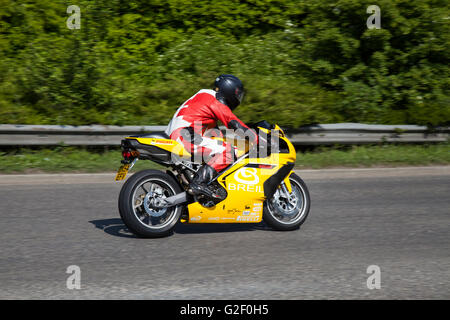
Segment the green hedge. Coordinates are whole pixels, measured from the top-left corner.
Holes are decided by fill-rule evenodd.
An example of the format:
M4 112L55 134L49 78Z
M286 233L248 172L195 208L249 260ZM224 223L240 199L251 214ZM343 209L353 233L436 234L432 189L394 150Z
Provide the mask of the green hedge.
M390 1L380 0L376 3L381 9L381 29L368 30L366 26L368 2L364 1L234 0L201 1L197 0L137 1L102 0L60 1L51 0L29 1L1 0L0 5L0 123L45 124L92 124L143 125L166 124L180 104L201 88L210 87L216 75L231 72L244 80L248 91L243 104L236 112L245 121L267 120L288 127L314 123L351 122L398 124L448 125L450 121L450 78L449 43L450 38L447 1L426 0ZM81 7L81 30L69 30L66 26L68 4Z

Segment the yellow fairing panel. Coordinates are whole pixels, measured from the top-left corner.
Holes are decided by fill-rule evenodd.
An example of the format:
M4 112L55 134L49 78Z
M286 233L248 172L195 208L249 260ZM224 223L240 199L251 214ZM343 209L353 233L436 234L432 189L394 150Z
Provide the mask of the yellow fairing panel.
M206 208L197 203L188 204L189 216L189 223L256 223L262 221L263 211L263 204L265 200L263 183L273 175L283 166L289 162L295 161L295 150L285 154L272 154L268 157L264 158L246 158L225 171L219 176L218 181L227 191L228 195L227 198L215 206L210 208ZM292 191L288 176L285 181L289 191Z
M285 140L289 147L289 153L273 153L269 157L261 158L246 158L237 163L233 166L220 174L218 181L227 191L228 195L226 199L215 206L211 208L206 208L197 203L188 204L189 218L188 223L257 223L262 220L263 212L263 204L265 200L264 191L264 182L273 175L283 166L289 162L295 161L296 157L295 149L289 141L284 137L284 133L281 130L279 138ZM181 143L170 139L148 138L140 138L130 137L130 139L135 139L142 144L153 145L182 157L190 158L190 153L186 151ZM289 180L290 173L284 181L290 193L292 189ZM245 145L240 152L246 152L249 145Z
M264 180L261 179L259 170L264 170L266 169L250 168L245 166L249 164L249 159L245 159L230 168L221 174L217 181L227 190L228 195L226 199L215 206L211 208L205 208L198 203L188 204L189 216L189 223L256 223L262 221L264 195L263 186Z

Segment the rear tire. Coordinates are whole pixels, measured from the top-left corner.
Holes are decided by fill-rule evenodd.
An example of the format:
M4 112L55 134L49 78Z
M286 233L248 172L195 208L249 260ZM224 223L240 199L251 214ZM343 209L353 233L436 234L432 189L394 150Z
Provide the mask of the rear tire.
M271 199L267 199L264 203L263 219L266 224L275 230L282 231L289 231L297 229L304 223L309 213L311 202L309 192L305 183L299 176L294 173L292 173L289 177L290 182L292 187L292 191L290 195L296 199L294 208L291 209L291 211L283 210L281 206L277 205L275 200L276 194Z
M118 204L120 216L127 227L132 233L139 237L148 238L154 238L167 236L173 233L173 229L179 220L183 209L182 205L160 210L151 209L146 203L146 198L151 194L161 197L168 197L183 192L182 188L179 185L171 176L166 173L156 170L149 169L137 172L130 177L122 187L119 197ZM154 223L157 221L162 221L160 225Z

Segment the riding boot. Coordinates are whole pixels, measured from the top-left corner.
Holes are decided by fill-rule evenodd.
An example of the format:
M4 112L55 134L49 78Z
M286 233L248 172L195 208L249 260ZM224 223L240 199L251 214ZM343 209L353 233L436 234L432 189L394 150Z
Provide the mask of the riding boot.
M201 194L213 198L217 198L221 196L215 194L214 189L210 188L208 184L217 174L216 170L210 166L204 163L200 168L195 174L191 183L190 182L190 186L194 194L200 195Z

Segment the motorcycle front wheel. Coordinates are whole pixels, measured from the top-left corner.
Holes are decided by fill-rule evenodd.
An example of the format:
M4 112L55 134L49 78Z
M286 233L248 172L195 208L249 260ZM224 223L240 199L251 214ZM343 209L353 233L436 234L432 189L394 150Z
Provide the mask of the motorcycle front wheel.
M290 193L280 185L272 197L272 198L266 200L264 204L263 219L266 224L275 230L284 231L288 231L298 229L305 221L309 213L311 202L309 192L305 183L299 176L294 173L292 173L289 178L292 188L292 192Z
M129 230L138 237L149 238L163 237L172 234L173 230L181 215L183 206L176 206L168 208L158 209L152 208L152 203L159 198L167 198L183 191L177 182L169 174L156 170L143 170L134 174L126 181L121 190L118 203L120 216Z

